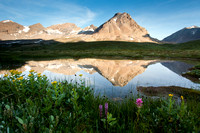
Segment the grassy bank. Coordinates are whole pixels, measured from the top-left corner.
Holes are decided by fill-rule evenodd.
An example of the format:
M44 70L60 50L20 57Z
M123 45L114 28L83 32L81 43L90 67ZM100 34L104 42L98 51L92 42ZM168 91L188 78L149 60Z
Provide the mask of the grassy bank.
M46 76L30 71L29 77L24 77L21 72L11 71L11 74L5 75L0 81L0 131L5 132L73 132L139 132L200 132L200 107L197 100L193 98L187 98L187 96L182 96L178 98L181 102L176 102L173 95L171 93L167 98L153 99L149 98L137 99L137 105L136 102L136 98L133 97L119 102L115 102L105 97L95 97L92 90L84 86L84 81L80 84L70 84L66 82L59 83L55 81L51 83L47 80ZM78 78L82 78L81 74Z
M0 60L1 64L17 64L21 63L22 64L29 60L47 60L65 58L102 58L123 59L127 59L125 58L134 59L190 59L195 59L200 60L200 41L193 41L188 43L178 44L162 44L146 43L124 42L88 42L66 43L52 42L49 44L28 44L24 45L20 44L13 44L8 46L7 44L3 45L4 44L0 45L1 49L0 50Z
M190 69L187 73L183 74L183 76L193 81L194 82L200 83L200 64L198 65L197 65Z

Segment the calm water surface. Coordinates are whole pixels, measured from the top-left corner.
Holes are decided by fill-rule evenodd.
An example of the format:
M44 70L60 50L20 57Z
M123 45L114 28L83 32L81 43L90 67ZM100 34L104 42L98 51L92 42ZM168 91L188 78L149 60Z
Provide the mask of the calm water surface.
M66 60L41 61L30 61L24 66L18 69L19 71L23 71L23 74L28 75L30 70L32 69L36 71L46 75L51 82L55 80L60 81L67 80L68 82L77 83L84 81L87 86L94 88L95 94L105 95L112 98L117 97L124 97L128 94L136 95L138 93L136 89L137 86L146 86L144 87L153 86L157 87L160 86L177 86L195 89L200 89L200 84L195 83L184 77L180 75L185 72L194 65L183 62L175 61L167 61L145 60L114 60L92 59L83 59L77 60L70 59ZM1 74L8 73L5 71L0 71ZM81 73L83 76L79 76Z

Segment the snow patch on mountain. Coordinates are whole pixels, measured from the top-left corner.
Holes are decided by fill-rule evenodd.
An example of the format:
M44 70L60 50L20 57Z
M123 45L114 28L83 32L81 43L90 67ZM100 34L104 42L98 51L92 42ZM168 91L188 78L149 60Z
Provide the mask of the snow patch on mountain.
M82 30L72 30L70 33L70 35L73 34L77 34Z
M112 19L116 22L117 20L117 18Z
M48 29L45 31L49 34L64 34L58 30Z
M190 27L186 27L186 29L191 29L196 28L200 28L200 27L196 26L192 26Z
M193 36L196 32L197 31L192 31Z
M14 21L9 20L5 20L1 22L4 22L2 23L12 22Z
M24 26L24 27L23 31L26 32L28 32L30 30L29 26Z

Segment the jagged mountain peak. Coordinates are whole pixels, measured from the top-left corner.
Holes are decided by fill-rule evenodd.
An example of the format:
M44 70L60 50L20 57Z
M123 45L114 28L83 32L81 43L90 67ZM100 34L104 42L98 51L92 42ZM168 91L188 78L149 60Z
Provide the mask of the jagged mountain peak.
M152 42L152 40L148 33L146 29L137 24L135 20L134 21L130 15L130 14L123 12L125 13L116 13L113 17L96 29L94 35L97 37L95 38L99 38L102 40L122 40L140 42Z

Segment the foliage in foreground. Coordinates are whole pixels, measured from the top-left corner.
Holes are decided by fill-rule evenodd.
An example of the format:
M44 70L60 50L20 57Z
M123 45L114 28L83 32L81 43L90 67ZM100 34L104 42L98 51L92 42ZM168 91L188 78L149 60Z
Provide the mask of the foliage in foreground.
M154 99L147 98L139 99L130 98L120 102L115 102L103 97L95 97L92 90L84 86L84 82L76 85L65 82L59 83L55 81L50 83L45 75L38 74L31 70L29 76L24 76L19 72L12 70L10 75L5 75L0 81L0 131L3 132L200 132L200 118L198 110L200 107L192 108L197 110L191 110L185 102L183 97L179 98L180 102L175 101L171 93L167 99Z

